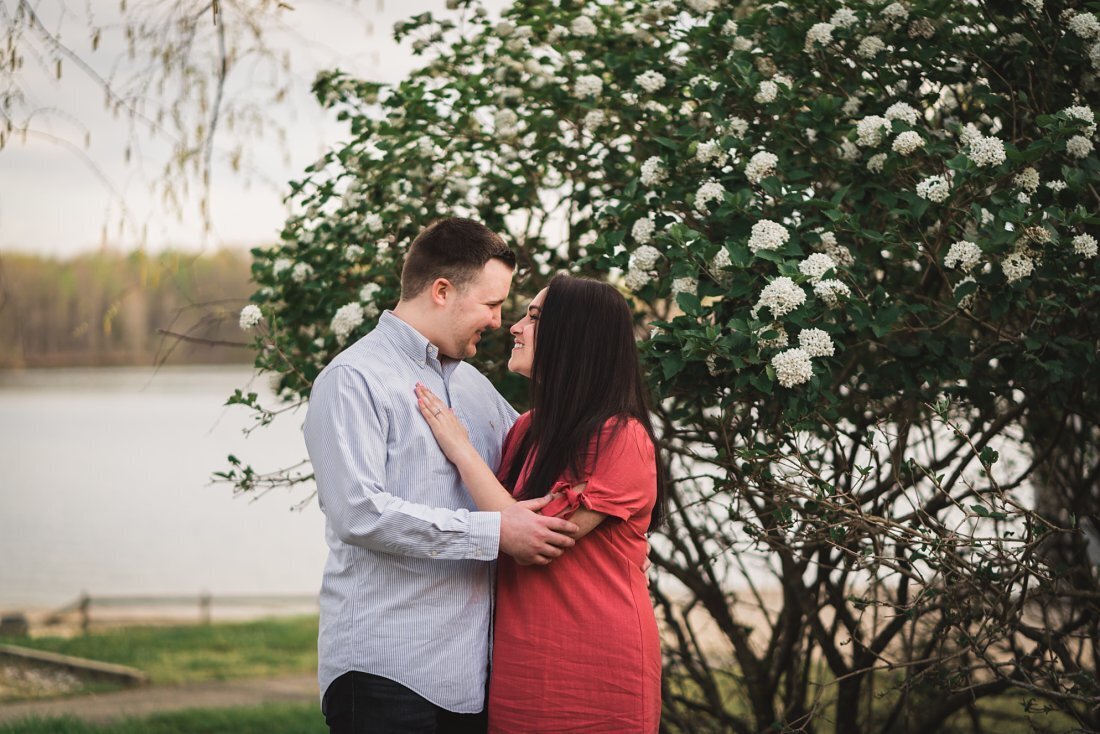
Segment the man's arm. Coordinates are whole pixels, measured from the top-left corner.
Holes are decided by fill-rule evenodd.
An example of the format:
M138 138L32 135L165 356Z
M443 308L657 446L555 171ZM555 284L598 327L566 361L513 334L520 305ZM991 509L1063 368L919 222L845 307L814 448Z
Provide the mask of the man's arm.
M501 514L493 512L473 512L432 507L399 499L385 490L387 430L385 412L377 405L364 376L352 368L341 366L330 370L314 384L304 428L306 444L316 477L321 506L335 533L347 544L401 555L432 558L492 560L497 557L500 542Z

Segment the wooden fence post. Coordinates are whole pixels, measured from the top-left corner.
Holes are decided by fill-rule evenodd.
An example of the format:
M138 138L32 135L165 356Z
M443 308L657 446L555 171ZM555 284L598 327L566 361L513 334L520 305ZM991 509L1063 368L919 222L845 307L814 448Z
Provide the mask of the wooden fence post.
M212 598L210 592L204 591L200 596L200 616L203 624L208 625L211 623L211 606Z
M81 627L83 634L88 635L90 624L90 615L91 599L87 592L82 592L79 601L79 609L81 617Z

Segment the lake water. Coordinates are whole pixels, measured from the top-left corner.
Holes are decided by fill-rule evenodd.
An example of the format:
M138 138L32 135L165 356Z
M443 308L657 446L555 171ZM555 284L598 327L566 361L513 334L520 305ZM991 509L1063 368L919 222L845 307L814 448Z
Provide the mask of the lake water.
M241 431L251 423L247 408L222 406L232 389L248 385L264 396L267 382L242 367L175 367L155 371L151 368L0 371L0 609L64 606L84 591L92 595L174 595L225 594L316 594L326 553L322 516L313 500L301 511L292 510L312 489L276 490L255 501L233 496L231 486L211 483L211 473L227 468L226 455L232 453L262 472L291 465L307 456L300 429L305 410L285 415L246 438Z

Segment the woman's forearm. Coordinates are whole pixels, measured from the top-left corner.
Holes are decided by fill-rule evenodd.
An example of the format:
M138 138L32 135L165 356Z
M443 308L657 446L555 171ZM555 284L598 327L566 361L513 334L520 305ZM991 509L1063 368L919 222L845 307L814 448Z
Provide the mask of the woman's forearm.
M469 450L462 453L454 463L469 493L480 511L502 511L517 502L498 480L493 472L474 448L470 446Z

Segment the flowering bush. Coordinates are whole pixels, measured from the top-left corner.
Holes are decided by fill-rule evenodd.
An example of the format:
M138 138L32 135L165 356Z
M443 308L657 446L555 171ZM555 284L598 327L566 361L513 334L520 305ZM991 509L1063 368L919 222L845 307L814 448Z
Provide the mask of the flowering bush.
M472 0L451 0L455 17L418 16L396 28L425 58L424 67L387 89L334 72L317 79L316 96L349 123L351 136L290 185L296 210L275 248L255 250L256 313L241 314L257 338L257 367L274 373L287 400L305 400L314 375L344 344L371 329L381 307L395 301L401 253L415 232L435 217L469 214L505 234L521 255L517 292L528 297L558 268L603 275L629 292L637 309L673 484L674 514L654 547L661 578L653 590L668 631L666 725L681 732L804 728L937 730L977 698L1013 690L1068 712L1084 727L1099 727L1095 668L1100 589L1087 549L1097 516L1099 269L1096 240L1100 164L1094 146L1100 30L1083 4L1029 0L1007 14L983 2L729 4L711 0L560 3L524 0L495 25ZM501 341L482 344L482 366L508 391ZM245 490L269 481L238 465L223 475ZM885 703L867 693L884 684L903 692ZM239 393L265 422L276 412ZM819 659L836 683L816 686Z

